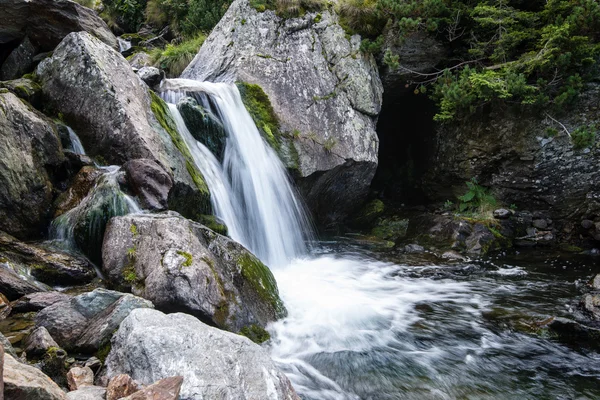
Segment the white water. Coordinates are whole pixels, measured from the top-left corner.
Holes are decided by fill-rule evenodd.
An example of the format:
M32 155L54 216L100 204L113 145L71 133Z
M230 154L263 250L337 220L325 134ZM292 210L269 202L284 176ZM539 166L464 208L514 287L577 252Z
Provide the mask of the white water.
M69 138L71 143L71 147L72 151L76 154L84 155L86 154L83 146L79 138L73 130L73 129L68 126L66 126L67 129L69 133Z
M305 242L311 235L310 224L282 163L276 154L263 139L243 104L237 87L231 84L203 82L181 79L163 80L160 88L165 92L163 96L170 104L170 109L178 125L179 130L193 155L197 165L204 175L210 190L215 214L225 222L233 239L241 243L271 267L282 267L293 259L306 254ZM213 157L206 157L207 149L192 137L173 103L184 95L184 91L205 93L211 97L217 109L213 111L223 124L228 136L222 165Z
M130 49L131 49L132 46L130 41L127 41L119 37L117 39L119 47L119 52L122 53Z

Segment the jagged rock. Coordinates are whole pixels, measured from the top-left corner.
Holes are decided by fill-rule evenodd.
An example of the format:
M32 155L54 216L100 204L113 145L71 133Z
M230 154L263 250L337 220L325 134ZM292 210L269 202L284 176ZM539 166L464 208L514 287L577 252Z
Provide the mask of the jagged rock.
M52 203L53 187L49 173L58 169L64 158L54 123L11 93L0 90L0 150L3 160L0 166L0 201L0 229L18 237L30 239L41 235L50 217L49 212Z
M507 219L511 216L511 212L509 210L505 209L501 208L503 209L498 209L493 212L493 214L494 218L499 219Z
M240 81L259 85L267 95L280 122L282 130L298 137L283 146L298 156L284 159L290 167L296 169L299 186L313 213L321 223L332 223L360 204L367 192L377 166L378 139L375 130L375 119L380 111L383 91L374 57L360 53L360 36L348 39L335 14L326 10L319 13L307 13L300 18L282 19L270 11L259 13L245 0L236 0L206 40L195 59L182 74L183 78L229 82Z
M55 400L64 400L66 397L64 393L56 383L38 369L17 361L8 354L4 354L4 369L3 373L4 383L4 396L5 400L18 399Z
M94 267L87 259L67 253L58 249L50 248L45 248L37 245L21 242L10 236L0 231L0 255L6 259L12 264L25 266L31 270L31 275L40 281L50 284L62 284L85 283L89 282L97 276Z
M28 356L38 357L44 355L51 348L58 348L58 345L51 336L48 331L45 327L39 327L34 329L26 340L24 344L24 350Z
M117 400L130 395L140 390L139 386L129 375L125 374L119 374L121 375L114 376L109 382L107 387L106 400Z
M39 107L41 104L41 87L37 83L30 79L24 78L17 79L5 81L0 82L0 87L8 90L17 96L26 101L35 107Z
M120 54L85 32L69 34L55 50L52 57L41 62L37 70L44 94L53 102L69 124L78 134L89 155L93 156L100 155L111 164L122 164L129 160L143 158L154 160L160 164L173 176L174 184L169 196L170 206L186 215L192 216L199 212L206 213L210 210L210 193L188 150L184 147L165 103L147 88Z
M71 368L67 374L67 380L70 391L74 391L80 389L85 386L93 386L94 382L94 374L92 370L88 367L75 367Z
M165 378L129 396L123 398L123 400L146 400L150 399L155 400L179 400L179 395L183 381L183 377L179 376L174 377Z
M107 392L106 388L97 386L85 386L77 390L67 393L66 398L68 400L106 400L106 392Z
M4 319L11 313L12 309L10 302L7 297L0 293L0 320Z
M151 66L152 66L152 63L151 58L149 54L145 52L139 52L130 57L128 61L130 65L134 70L138 70L144 67Z
M94 374L98 373L100 369L102 366L102 362L96 357L91 357L86 361L84 365L85 367L89 367L94 373Z
M183 218L173 213L154 215L133 215L113 218L107 227L103 247L103 268L109 280L114 283L131 289L133 293L152 301L156 307L168 311L184 311L209 320L218 327L236 332L253 325L263 327L283 314L285 310L279 297L276 283L269 269L241 245L224 236L219 235L200 224Z
M38 292L24 295L12 303L12 307L13 313L23 313L33 311L38 311L56 303L69 300L72 296L58 292L52 291L50 292Z
M0 292L4 294L11 301L15 300L25 295L37 292L41 292L46 290L45 288L36 285L26 280L4 264L0 263Z
M143 67L136 72L142 81L144 81L151 89L159 84L163 77L160 70L157 68L149 66L145 66L147 67Z
M93 166L84 166L74 177L71 184L68 189L59 196L55 203L56 210L54 216L55 218L63 214L78 205L81 201L89 192L92 187L96 184L97 180L102 174L101 170Z
M131 160L126 163L122 167L126 174L127 181L140 202L143 208L155 211L165 210L168 206L168 199L169 193L173 185L173 181L171 177L160 164L154 161L146 159Z
M33 69L33 58L37 50L35 46L31 42L28 37L25 37L17 47L17 48L12 51L0 68L0 80L4 81L9 80L16 79Z
M177 103L177 107L181 114L186 124L194 138L202 143L220 160L222 160L226 142L226 133L220 120L208 110L198 104L196 100L190 97L184 97Z
M125 373L143 384L150 384L158 380L177 375L183 376L183 384L181 388L181 399L205 399L218 398L223 400L252 399L265 399L295 400L299 399L286 376L276 368L265 350L244 337L214 328L204 324L190 315L178 313L166 315L158 311L138 309L132 312L122 323L112 341L112 348L106 361L108 378Z
M114 49L118 48L116 37L111 32L107 25L93 10L68 0L5 0L0 3L0 15L3 15L3 22L0 26L0 45L22 39L26 36L42 51L52 51L66 35L72 32L88 31Z
M103 289L98 289L77 296L67 301L59 302L45 308L36 315L35 320L36 326L44 326L60 346L68 350L75 349L79 351L90 352L96 351L102 346L108 343L112 334L122 321L133 309L141 307L152 307L151 303L136 296Z

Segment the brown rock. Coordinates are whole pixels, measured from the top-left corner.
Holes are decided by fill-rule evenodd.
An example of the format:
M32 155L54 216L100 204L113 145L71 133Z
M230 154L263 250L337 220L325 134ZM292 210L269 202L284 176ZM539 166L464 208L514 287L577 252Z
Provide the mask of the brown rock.
M178 400L181 386L183 382L183 376L176 376L163 379L127 397L123 398L123 400Z
M133 394L137 392L141 389L137 383L127 374L120 374L111 379L107 387L106 400L116 400Z
M51 336L48 331L45 327L38 327L32 331L26 340L24 346L24 350L28 356L41 356L45 354L51 348L58 348L58 345Z
M144 208L151 210L165 210L168 206L168 199L169 193L173 185L173 179L167 172L158 162L148 159L136 159L129 161L123 165L126 175L128 181Z
M19 362L9 355L5 353L4 358L3 374L4 384L4 395L7 400L11 399L64 400L65 396L64 392L46 375L36 368Z
M92 370L88 367L74 367L68 372L67 377L68 385L70 390L77 390L84 386L93 386L94 380L94 374Z
M61 194L56 203L56 211L54 216L55 218L78 205L81 200L85 197L96 182L97 178L102 174L102 171L92 166L83 166L74 178L72 183L68 190Z
M9 301L7 297L0 293L0 320L5 319L10 313L11 312L12 308Z
M71 296L59 292L54 291L50 292L40 292L28 294L20 298L12 303L12 309L14 313L23 313L33 311L39 311L58 302L70 300Z

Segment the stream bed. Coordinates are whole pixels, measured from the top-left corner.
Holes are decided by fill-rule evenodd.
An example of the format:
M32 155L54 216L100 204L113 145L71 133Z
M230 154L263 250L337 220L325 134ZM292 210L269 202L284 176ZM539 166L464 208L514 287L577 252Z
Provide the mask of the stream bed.
M321 242L312 252L314 256L297 260L286 267L273 269L281 295L288 309L288 317L268 327L273 337L270 350L273 358L289 377L304 400L349 399L600 399L600 354L591 348L563 340L544 326L553 316L574 319L579 311L577 305L589 281L600 269L597 258L528 251L497 256L481 261L443 262L429 255L389 255L373 252L348 240Z

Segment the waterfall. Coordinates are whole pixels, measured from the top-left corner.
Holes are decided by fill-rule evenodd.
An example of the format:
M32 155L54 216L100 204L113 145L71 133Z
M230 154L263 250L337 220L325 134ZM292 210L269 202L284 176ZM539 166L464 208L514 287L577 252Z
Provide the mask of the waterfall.
M170 108L180 133L188 146L198 167L203 174L211 192L211 199L216 216L222 219L228 227L231 237L249 249L268 265L278 267L286 265L289 261L306 253L306 240L311 239L311 226L303 207L278 156L263 139L243 103L237 87L231 84L203 82L181 79L164 80L161 86L164 99L170 103ZM204 145L193 138L174 103L184 96L186 92L200 92L209 96L211 110L222 122L227 135L226 144L222 164L217 160Z
M79 138L70 126L65 126L69 134L70 145L70 149L76 154L84 155L86 154L83 146Z

